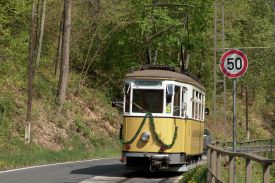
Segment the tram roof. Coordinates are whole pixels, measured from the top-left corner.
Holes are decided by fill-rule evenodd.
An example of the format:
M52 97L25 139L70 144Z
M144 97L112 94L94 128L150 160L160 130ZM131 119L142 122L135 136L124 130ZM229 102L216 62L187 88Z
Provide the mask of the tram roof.
M195 79L191 77L186 74L173 71L161 70L138 70L127 74L125 78L126 79L148 79L167 80L171 80L189 84L193 85L204 91L205 91L205 87L198 81Z

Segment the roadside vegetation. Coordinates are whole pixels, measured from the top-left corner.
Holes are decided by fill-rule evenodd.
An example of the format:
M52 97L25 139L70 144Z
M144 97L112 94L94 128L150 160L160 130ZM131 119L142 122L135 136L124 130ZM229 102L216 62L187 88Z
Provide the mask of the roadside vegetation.
M206 166L202 165L197 167L196 168L191 170L191 171L184 173L183 174L179 179L179 183L207 183L207 170Z

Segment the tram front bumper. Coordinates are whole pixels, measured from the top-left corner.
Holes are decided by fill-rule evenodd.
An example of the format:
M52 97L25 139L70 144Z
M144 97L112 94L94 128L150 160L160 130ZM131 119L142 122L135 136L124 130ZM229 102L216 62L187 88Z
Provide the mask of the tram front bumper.
M164 161L171 165L174 164L182 164L186 162L185 154L179 153L161 153L143 152L124 152L126 151L122 152L122 157L128 159L134 159L132 158L140 159L145 158L149 160L153 160Z

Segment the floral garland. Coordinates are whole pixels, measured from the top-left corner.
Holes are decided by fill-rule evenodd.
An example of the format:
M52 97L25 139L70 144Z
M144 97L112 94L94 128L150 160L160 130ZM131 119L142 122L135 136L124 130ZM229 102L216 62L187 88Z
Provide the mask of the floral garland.
M130 140L126 141L125 141L122 139L120 139L120 142L123 144L130 144L136 139L144 125L146 121L146 118L149 117L149 119L150 125L156 138L158 142L165 146L167 148L172 148L174 144L177 137L177 134L178 128L176 125L175 128L173 139L171 143L169 144L164 143L163 141L156 132L155 128L154 119L153 115L150 113L146 113L143 119L143 120L135 134Z

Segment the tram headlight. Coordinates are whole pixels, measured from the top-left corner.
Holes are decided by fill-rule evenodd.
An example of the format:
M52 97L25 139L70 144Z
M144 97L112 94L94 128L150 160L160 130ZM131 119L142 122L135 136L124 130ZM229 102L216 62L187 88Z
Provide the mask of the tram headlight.
M146 142L147 141L148 141L150 137L150 133L148 132L143 132L141 137L142 141Z

